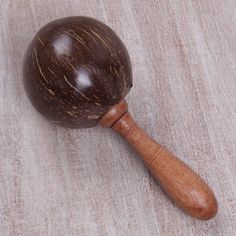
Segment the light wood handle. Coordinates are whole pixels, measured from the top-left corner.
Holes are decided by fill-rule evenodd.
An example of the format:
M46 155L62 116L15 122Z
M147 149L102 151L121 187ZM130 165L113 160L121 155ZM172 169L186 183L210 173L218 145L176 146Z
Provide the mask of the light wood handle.
M204 220L208 220L216 215L218 208L216 199L212 191L201 177L194 172L191 168L168 151L162 146L156 142L140 128L132 118L129 113L126 113L111 127L121 134L134 148L138 152L150 171L163 189L168 195L180 208L193 217Z

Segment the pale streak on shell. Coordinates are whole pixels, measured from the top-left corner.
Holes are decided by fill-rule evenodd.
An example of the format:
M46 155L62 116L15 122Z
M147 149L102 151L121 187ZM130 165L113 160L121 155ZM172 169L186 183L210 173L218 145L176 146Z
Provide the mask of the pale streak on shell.
M96 43L96 41L92 34L84 29L80 27L74 27L82 31L92 38L95 43Z
M102 43L110 50L112 49L110 47L102 37L100 37L100 35L96 33L96 32L91 29L90 30Z
M45 45L39 36L38 38L37 38L40 43L44 48L45 46Z
M97 119L101 116L95 115L90 115L86 117L89 119Z
M114 66L114 70L117 76L119 77L119 74L115 67Z
M61 123L61 121L53 120L52 120L49 122L57 124Z
M111 72L112 74L113 72L113 68L110 64L109 68Z
M54 96L55 96L55 92L50 89L47 89L50 94Z
M71 111L66 111L66 113L72 117L77 117L75 113Z
M97 101L101 102L100 101L100 99L94 94L91 95L97 99Z
M70 31L69 33L68 31L66 31L64 32L73 38L82 45L88 50L90 51L90 50L86 45L82 38L77 35L74 31L70 30ZM72 32L77 36L75 36L72 34L70 32Z
M65 60L71 67L76 73L77 71L77 70L71 62L69 62L69 61L66 57Z
M40 66L37 54L37 50L35 48L34 51L36 61L39 71L41 75L47 84L48 82L44 74L43 74L41 66Z
M79 92L80 95L88 101L89 101L89 98L86 96L78 89L70 83L65 75L64 74L64 78L68 85L78 92Z
M48 67L49 72L55 76L57 78L58 78L56 74L49 68L51 67Z

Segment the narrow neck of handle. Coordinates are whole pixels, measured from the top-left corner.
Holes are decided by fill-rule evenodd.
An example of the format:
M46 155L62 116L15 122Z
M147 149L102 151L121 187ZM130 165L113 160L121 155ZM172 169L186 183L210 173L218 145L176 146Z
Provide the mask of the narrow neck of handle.
M123 115L127 113L128 109L128 105L126 101L125 100L121 100L121 101L110 109L102 118L99 123L100 126L105 127L112 127Z
M129 112L128 112L122 116L112 127L112 128L126 138L127 141L132 144L136 151L143 157L143 161L145 162L147 166L152 162L153 157L157 158L156 157L156 153L159 153L163 148L163 146L162 146L154 140L140 127L138 125L133 119Z

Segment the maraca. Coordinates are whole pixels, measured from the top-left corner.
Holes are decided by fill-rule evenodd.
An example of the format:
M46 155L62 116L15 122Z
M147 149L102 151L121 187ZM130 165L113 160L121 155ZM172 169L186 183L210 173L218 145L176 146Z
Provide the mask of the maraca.
M213 192L203 180L189 167L146 134L135 122L128 111L128 106L124 99L132 86L132 74L130 58L124 45L118 36L106 25L94 19L87 17L67 17L49 23L38 32L28 48L24 63L24 85L30 100L36 109L50 121L58 125L73 128L85 128L100 125L104 127L110 127L125 137L132 146L140 155L146 165L167 195L183 210L193 217L204 220L214 217L218 208L216 199Z

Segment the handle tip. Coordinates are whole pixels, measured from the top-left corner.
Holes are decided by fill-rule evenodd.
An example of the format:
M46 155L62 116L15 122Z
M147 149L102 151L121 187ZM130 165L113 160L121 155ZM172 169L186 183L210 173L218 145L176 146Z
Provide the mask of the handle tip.
M162 148L155 157L155 159L150 162L148 166L151 171L167 194L183 211L189 215L197 219L202 220L208 220L212 218L216 215L218 210L218 206L216 198L212 190L202 178L187 165L164 148Z
M189 212L192 212L192 214L189 214L196 218L200 220L209 220L216 216L216 215L218 211L218 204L213 192L211 193L209 195L209 193L201 198L198 196L197 200L196 198L197 203L193 205L196 207Z

